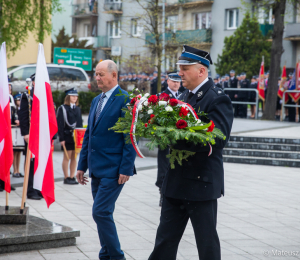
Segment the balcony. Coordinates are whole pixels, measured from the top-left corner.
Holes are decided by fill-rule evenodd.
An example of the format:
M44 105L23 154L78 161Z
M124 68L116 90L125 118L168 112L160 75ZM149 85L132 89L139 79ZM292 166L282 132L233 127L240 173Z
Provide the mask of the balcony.
M104 7L105 12L104 13L114 14L118 15L119 13L119 15L123 14L122 6L122 2L120 0L119 2L111 0L105 0Z
M261 29L263 35L266 36L267 36L269 32L273 31L273 29L274 25L272 24L259 24L260 28L260 31Z
M97 39L97 48L105 50L111 50L111 37L110 37L106 35L104 36L98 36Z
M201 29L197 30L186 30L176 31L175 33L171 32L166 32L165 34L166 46L174 47L179 46L183 44L196 45L200 46L203 45L211 45L212 43L212 30L210 29ZM155 43L155 38L153 34L148 33L147 35L146 33L146 45L150 45ZM160 41L162 41L162 33L160 36Z
M212 0L167 0L167 5L166 7L167 9L170 8L177 6L182 6L184 8L190 8L202 6L207 6L212 5L214 1Z
M296 41L300 41L300 23L289 23L291 24L286 24L285 29L284 38L285 40Z
M90 6L88 2L81 4L77 4L73 5L72 12L72 13L71 17L78 18L86 18L92 16L98 16L98 9L97 2L95 2L94 6Z

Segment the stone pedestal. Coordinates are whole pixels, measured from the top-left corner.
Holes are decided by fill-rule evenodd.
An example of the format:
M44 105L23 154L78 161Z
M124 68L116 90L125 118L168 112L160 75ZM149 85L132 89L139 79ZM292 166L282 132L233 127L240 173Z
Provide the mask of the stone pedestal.
M26 225L4 224L0 224L0 254L15 252L34 250L38 250L50 248L62 247L67 246L71 246L76 244L76 237L80 237L80 231L43 219L29 215Z
M0 225L3 224L21 224L25 225L27 222L28 217L29 213L29 208L27 207L24 208L23 214L20 214L20 207L12 207L10 206L6 211L4 206L0 206Z

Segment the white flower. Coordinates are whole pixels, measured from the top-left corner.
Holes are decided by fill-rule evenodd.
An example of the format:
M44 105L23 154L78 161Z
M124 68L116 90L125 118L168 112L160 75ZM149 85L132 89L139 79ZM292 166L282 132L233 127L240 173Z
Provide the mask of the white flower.
M168 106L164 109L168 112L172 112L173 110L174 109L170 106Z
M146 101L142 104L145 106L148 106L148 101Z
M140 106L138 107L138 111L140 111L144 108L141 106Z
M201 120L199 119L197 119L196 124L201 124Z
M163 106L167 105L167 101L159 101L159 106L163 105Z
M146 97L147 97L151 94L147 93L143 96Z
M130 103L127 103L126 106L130 106Z
M153 110L151 109L149 109L147 113L149 114L153 114Z

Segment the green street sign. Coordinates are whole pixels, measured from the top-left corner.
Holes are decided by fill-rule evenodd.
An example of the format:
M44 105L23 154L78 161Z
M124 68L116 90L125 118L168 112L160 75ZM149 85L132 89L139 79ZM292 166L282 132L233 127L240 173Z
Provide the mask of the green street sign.
M73 66L79 67L87 71L91 71L92 69L92 50L84 49L67 48L55 47L54 50L53 58L54 64L68 65Z

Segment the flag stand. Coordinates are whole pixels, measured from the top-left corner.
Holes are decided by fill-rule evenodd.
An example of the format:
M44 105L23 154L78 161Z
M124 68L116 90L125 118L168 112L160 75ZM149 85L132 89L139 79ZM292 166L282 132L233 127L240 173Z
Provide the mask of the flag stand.
M5 209L6 211L9 210L9 194L6 190L6 204Z
M29 173L30 165L30 161L31 153L29 149L29 144L27 147L26 161L25 166L25 170L23 186L22 201L21 203L20 214L23 214L25 205L26 198L28 186Z

